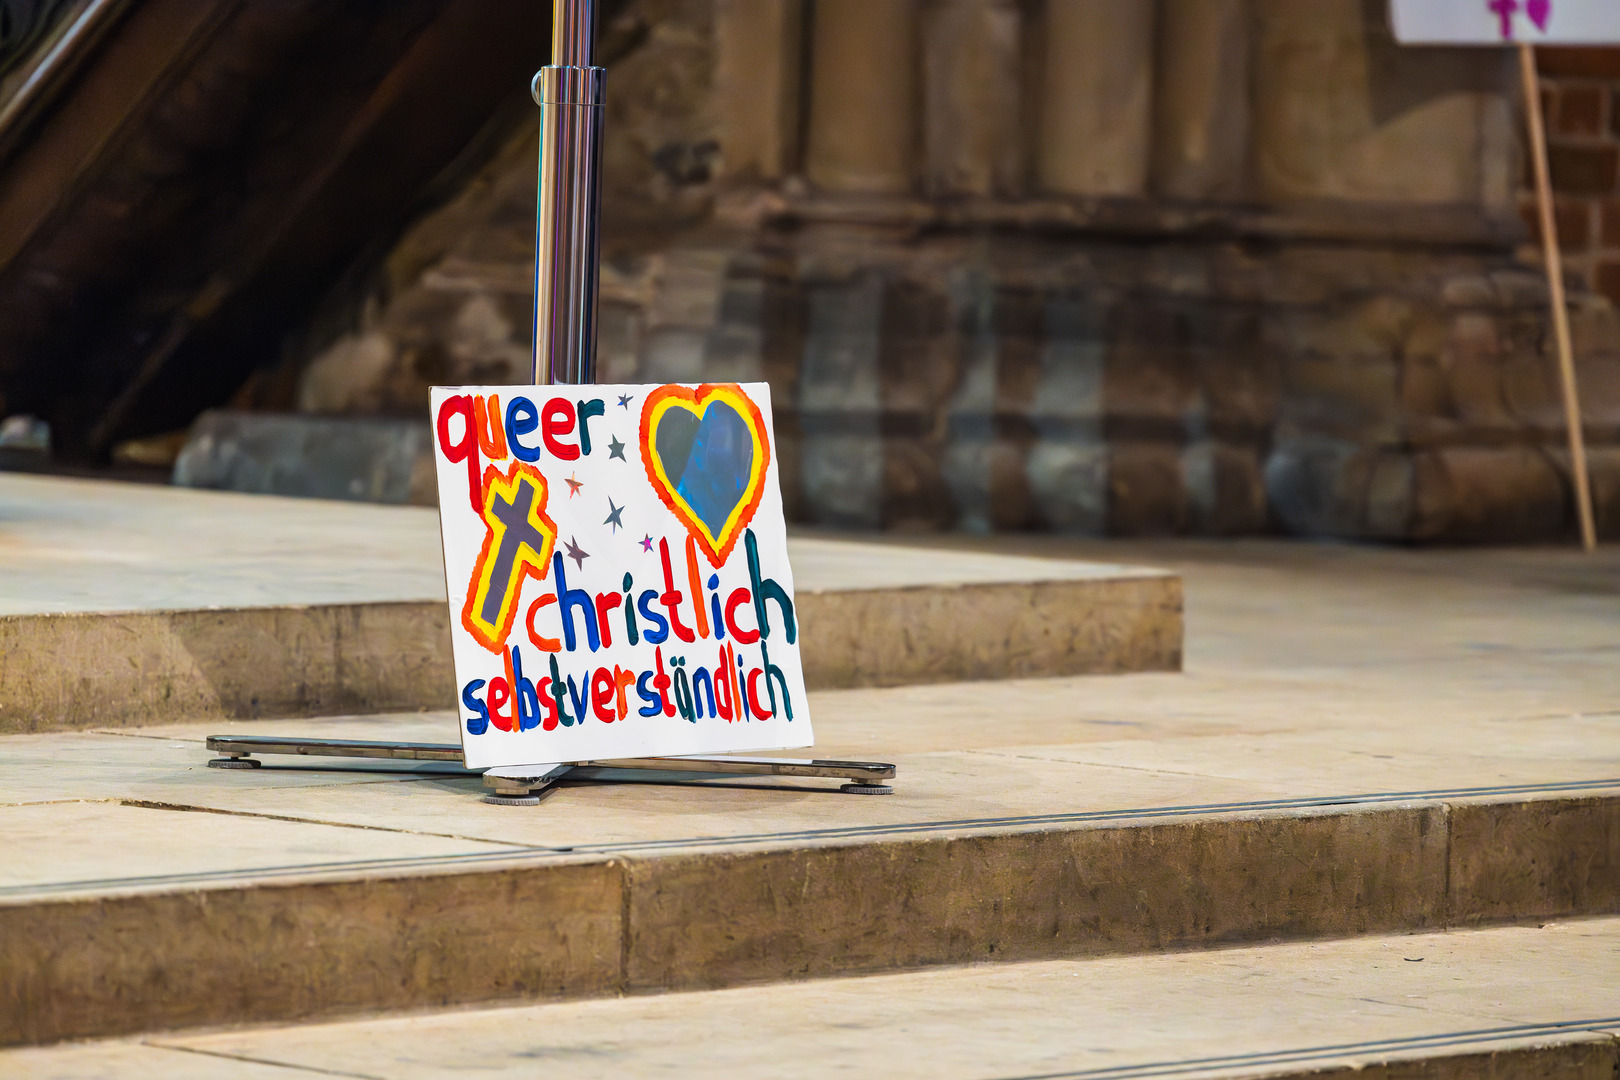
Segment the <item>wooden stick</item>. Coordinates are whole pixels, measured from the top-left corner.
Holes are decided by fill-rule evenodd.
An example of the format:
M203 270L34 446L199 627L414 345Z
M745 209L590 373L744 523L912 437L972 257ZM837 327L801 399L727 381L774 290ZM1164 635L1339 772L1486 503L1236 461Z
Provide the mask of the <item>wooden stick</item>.
M1563 278L1550 181L1540 93L1533 46L1522 42L1517 45L1529 127L1529 151L1533 162L1544 259L1549 287L1565 417L1570 447L1571 463L1583 548L1589 552L1595 548L1596 540L1592 504Z

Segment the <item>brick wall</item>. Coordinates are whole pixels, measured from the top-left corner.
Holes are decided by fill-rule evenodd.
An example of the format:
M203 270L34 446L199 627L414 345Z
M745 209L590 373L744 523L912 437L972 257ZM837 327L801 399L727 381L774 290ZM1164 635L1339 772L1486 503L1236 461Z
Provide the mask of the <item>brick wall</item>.
M1614 302L1620 305L1620 46L1538 49L1538 63L1548 135L1549 162L1555 195L1555 215L1567 273L1574 274ZM1533 186L1527 158L1519 205L1536 243L1540 242Z

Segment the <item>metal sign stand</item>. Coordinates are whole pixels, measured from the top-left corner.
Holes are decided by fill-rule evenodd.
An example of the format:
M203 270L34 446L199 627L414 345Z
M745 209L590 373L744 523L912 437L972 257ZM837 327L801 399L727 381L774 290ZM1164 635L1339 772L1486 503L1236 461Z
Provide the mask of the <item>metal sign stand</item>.
M593 64L597 0L553 0L552 63L538 72L530 88L541 112L534 307L532 380L537 384L586 384L595 382L597 291L600 244L600 179L605 69ZM845 793L890 794L896 767L889 763L716 756L575 762L560 764L539 775L522 775L523 770L497 769L484 773L485 801L505 805L534 805L540 792L563 779L659 779L673 782L746 776L841 777ZM254 755L296 755L463 763L461 745L211 735L205 745L220 756L207 764L221 769L254 769L262 764Z

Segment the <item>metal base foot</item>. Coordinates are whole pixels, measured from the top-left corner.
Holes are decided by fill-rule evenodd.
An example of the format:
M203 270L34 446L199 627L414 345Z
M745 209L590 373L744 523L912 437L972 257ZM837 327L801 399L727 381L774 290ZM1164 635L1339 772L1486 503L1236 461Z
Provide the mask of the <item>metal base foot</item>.
M483 799L494 805L537 806L539 793L561 780L615 780L627 773L660 774L671 782L753 776L819 777L847 780L840 790L851 794L891 794L894 787L882 781L895 777L895 766L889 763L814 759L783 759L722 756L704 756L590 761L561 764L540 775L516 775L517 770L499 769L484 773L484 785L491 790ZM375 741L223 736L209 736L206 747L225 756L209 761L210 768L251 769L261 765L248 754L269 754L451 762L462 764L461 746L453 744L395 743Z
M537 806L540 801L539 795L513 795L485 794L482 801L489 804L507 806Z
M453 762L456 766L463 763L462 749L458 744L403 743L378 741L234 736L209 736L206 741L206 748L231 758L245 760L248 754L335 757Z
M490 791L482 800L493 805L519 806L538 806L540 793L552 786L570 771L571 766L561 764L543 774L535 776L521 776L503 775L504 770L492 770L484 774L483 783Z
M854 786L886 786L880 782L895 777L895 767L890 763L818 759L789 759L717 756L670 758L645 758L582 762L575 764L568 775L570 779L612 778L612 774L625 771L702 774L692 779L721 778L735 776L774 776L831 778L848 780Z

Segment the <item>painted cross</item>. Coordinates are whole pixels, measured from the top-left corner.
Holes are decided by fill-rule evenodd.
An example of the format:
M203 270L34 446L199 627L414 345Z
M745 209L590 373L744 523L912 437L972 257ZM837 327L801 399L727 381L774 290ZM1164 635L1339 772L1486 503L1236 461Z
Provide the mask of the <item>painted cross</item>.
M485 473L482 517L488 531L474 568L475 587L469 594L461 616L464 627L482 644L494 650L510 633L524 576L543 577L557 536L556 526L544 511L548 489L546 480L535 467L515 461L503 478L492 466Z

